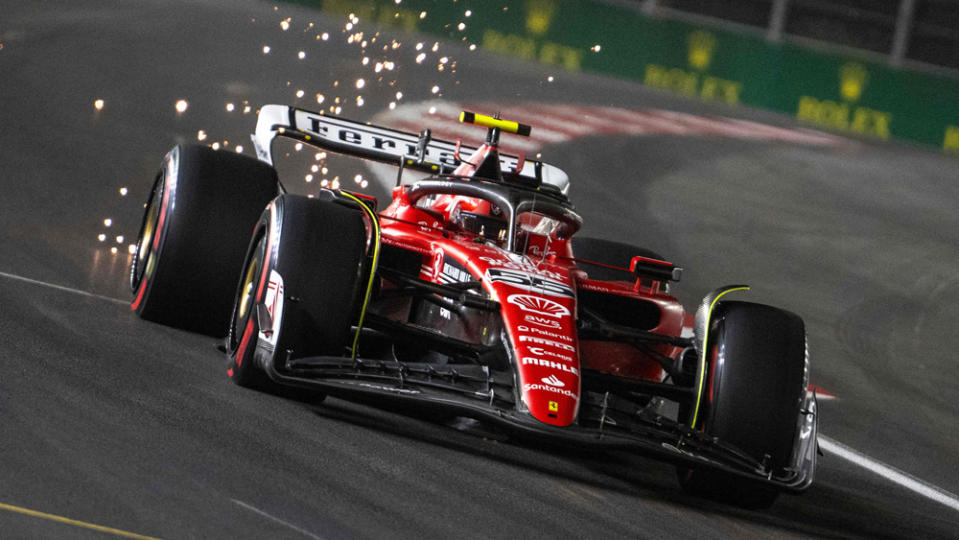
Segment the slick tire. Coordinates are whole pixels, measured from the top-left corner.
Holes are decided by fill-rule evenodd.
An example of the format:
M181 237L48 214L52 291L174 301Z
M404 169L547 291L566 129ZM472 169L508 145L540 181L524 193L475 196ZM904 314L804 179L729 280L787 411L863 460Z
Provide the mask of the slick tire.
M216 151L203 146L187 145L174 147L165 157L147 202L131 267L131 285L134 295L131 308L143 319L218 337L226 336L229 325L236 275L240 270L251 230L264 207L278 192L276 170L263 162L228 151Z
M780 471L791 462L806 381L805 329L802 319L793 313L765 305L742 302L722 302L716 307L711 320L708 341L705 345L707 361L703 401L694 428L737 448L758 461L766 463L769 471ZM680 468L678 472L681 485L686 492L748 508L768 508L775 500L779 492L768 485L726 473L702 469L693 470Z
M638 256L659 260L665 260L662 256L651 250L624 243L589 237L574 237L572 239L572 251L575 258L620 268L626 268L627 270L620 270L603 266L588 264L579 264L588 273L589 279L605 281L635 281L635 276L628 271L629 265L633 257Z
M352 338L351 328L357 318L367 285L367 232L361 210L334 202L293 195L280 195L267 207L256 226L237 289L227 342L230 364L228 375L239 386L272 389L264 372L265 367L282 373L288 360L312 356L340 356L348 353Z

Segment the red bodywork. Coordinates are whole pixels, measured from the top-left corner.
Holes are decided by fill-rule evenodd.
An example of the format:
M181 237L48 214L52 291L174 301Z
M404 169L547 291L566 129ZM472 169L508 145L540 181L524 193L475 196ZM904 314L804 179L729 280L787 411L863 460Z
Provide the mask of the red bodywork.
M487 295L501 305L501 316L511 360L517 367L522 402L534 418L551 425L566 426L575 422L579 408L582 370L589 369L624 377L661 381L664 373L659 364L631 344L605 341L579 341L577 333L577 292L583 290L640 299L656 306L660 311L659 324L648 331L679 337L683 330L685 313L678 301L664 292L665 287L658 281L593 281L576 263L569 238L557 233L546 235L529 232L535 225L536 216L519 216L524 233L523 250L508 251L498 242L481 238L452 226L451 215L457 208L482 213L494 212L487 201L456 195L440 195L425 208L409 198L409 185L394 188L392 202L381 214L381 237L383 243L419 253L423 256L420 279L440 284L469 279L480 280ZM468 177L495 148L484 144L468 161L461 164L453 174ZM680 350L672 345L658 345L653 349L674 358ZM456 276L465 269L469 276Z

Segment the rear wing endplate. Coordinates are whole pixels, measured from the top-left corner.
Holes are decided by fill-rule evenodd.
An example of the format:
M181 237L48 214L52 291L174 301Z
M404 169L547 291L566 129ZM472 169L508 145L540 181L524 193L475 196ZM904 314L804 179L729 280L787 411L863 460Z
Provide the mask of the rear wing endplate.
M272 142L279 134L329 151L377 161L434 174L450 173L460 162L458 155L471 155L478 148L459 145L453 142L426 138L425 148L419 135L282 105L265 105L260 108L255 133L252 137L258 158L273 166ZM521 178L533 182L541 181L559 188L565 194L568 190L569 178L560 168L534 160L524 160L522 168L517 175ZM517 156L500 154L501 168L505 171L514 171L521 159Z

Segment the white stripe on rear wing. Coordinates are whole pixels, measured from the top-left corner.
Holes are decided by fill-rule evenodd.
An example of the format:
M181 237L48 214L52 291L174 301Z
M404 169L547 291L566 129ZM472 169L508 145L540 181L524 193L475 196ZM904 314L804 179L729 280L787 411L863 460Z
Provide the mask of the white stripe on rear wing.
M451 172L458 164L454 157L457 144L441 140L432 140L426 145L423 162L416 160L419 135L317 113L282 105L264 105L260 109L255 133L252 137L258 158L273 166L271 146L274 138L280 134L329 151L356 156L398 166L402 160L406 159L406 167L433 173ZM526 160L520 176L531 181L536 181L536 167L540 165L542 182L558 187L564 194L568 192L569 180L565 172L554 166L533 160ZM510 155L500 154L502 171L512 171L516 168L519 157ZM459 148L462 155L467 156L475 152L478 148L464 145Z

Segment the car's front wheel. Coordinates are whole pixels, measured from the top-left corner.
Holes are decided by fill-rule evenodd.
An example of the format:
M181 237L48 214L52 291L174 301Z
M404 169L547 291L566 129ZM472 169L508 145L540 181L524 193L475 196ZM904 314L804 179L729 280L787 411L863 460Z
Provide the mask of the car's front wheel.
M351 328L355 321L365 290L367 232L360 210L334 202L293 195L280 195L267 207L257 225L236 292L227 345L230 361L229 375L234 382L242 386L255 386L264 381L263 368L283 370L288 360L312 356L340 356L348 353L352 336Z
M705 377L700 408L686 410L691 427L738 449L773 473L788 467L793 456L799 417L806 388L806 355L804 323L798 315L770 306L744 302L720 302L710 318L708 337L704 346L706 355ZM751 508L768 508L776 499L778 491L766 484L730 474L706 469L679 468L680 485L689 493Z

